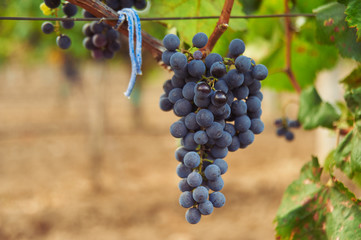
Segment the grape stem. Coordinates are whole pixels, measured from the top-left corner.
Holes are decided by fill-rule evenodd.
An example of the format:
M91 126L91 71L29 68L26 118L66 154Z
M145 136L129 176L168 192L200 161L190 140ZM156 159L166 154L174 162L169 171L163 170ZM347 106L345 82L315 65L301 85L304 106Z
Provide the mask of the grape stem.
M299 95L301 92L301 88L298 82L297 81L293 71L292 68L291 56L292 52L292 37L293 33L291 21L291 18L287 17L285 17L285 40L286 44L285 55L286 66L284 70L284 71L287 75L293 87ZM290 11L289 6L289 0L284 0L285 10L285 15L289 14Z
M234 3L234 0L225 0L225 2L220 16L215 28L212 33L208 40L207 44L203 49L202 47L201 51L206 53L207 56L212 50L219 39L223 33L227 30L230 17L232 8Z
M99 0L69 0L67 1L82 8L99 18L118 18L118 14L115 11ZM142 31L142 40L143 46L151 52L153 56L157 61L157 62L161 62L162 53L165 49L160 40L153 37L146 32ZM128 36L127 24L125 23L118 28L118 30L122 35ZM115 26L118 21L107 21L105 22L111 26ZM165 64L163 67L168 68Z

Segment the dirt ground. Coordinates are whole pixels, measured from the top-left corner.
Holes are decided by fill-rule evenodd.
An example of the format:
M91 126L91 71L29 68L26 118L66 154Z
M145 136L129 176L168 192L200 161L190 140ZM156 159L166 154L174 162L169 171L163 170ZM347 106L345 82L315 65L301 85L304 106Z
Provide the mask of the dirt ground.
M223 190L227 200L224 207L201 219L199 224L191 225L186 222L184 216L186 210L179 206L178 178L174 172L178 163L173 156L178 143L169 133L169 127L176 118L172 113L165 113L158 109L158 100L162 90L161 85L169 73L164 72L151 74L158 81L149 81L143 85L143 93L141 101L141 111L135 112L130 101L123 96L129 74L128 66L102 68L87 64L81 68L82 86L70 87L56 65L24 67L12 64L2 67L0 73L0 240L25 240L29 239L52 240L74 239L79 240L115 240L158 239L171 240L220 239L255 240L274 239L274 227L273 220L285 189L298 175L300 167L309 160L314 151L314 133L297 130L295 142L289 143L276 136L272 122L279 114L277 95L265 93L264 110L265 132L256 137L255 143L245 150L230 153L226 159L230 169L224 176L225 186Z

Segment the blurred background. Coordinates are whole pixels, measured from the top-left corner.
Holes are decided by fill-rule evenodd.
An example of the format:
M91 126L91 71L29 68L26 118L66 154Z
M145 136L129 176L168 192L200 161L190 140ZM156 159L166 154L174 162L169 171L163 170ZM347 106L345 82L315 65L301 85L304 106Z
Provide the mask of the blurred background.
M162 112L158 106L163 82L171 77L171 73L163 69L144 50L143 76L138 79L135 91L130 100L123 95L128 83L131 70L126 41L122 46L122 50L112 61L93 61L82 45L81 23L76 23L75 29L69 31L73 44L70 51L59 50L55 43L55 38L41 33L41 22L19 21L0 21L0 240L42 239L46 240L69 239L86 240L151 239L182 240L205 239L235 239L250 240L274 238L273 221L285 189L298 176L301 166L310 160L311 155L319 155L322 162L329 148L335 146L335 137L331 132L295 130L295 140L291 143L276 136L273 120L282 116L282 107L287 105L286 114L294 120L297 116L297 104L288 104L298 99L293 93L278 93L264 89L263 118L265 130L249 148L228 154L229 171L224 176L225 186L223 190L227 200L225 206L202 218L199 224L191 225L186 222L184 216L186 210L178 205L178 179L175 170L178 163L173 155L179 143L169 134L169 127L177 118L171 113ZM330 85L330 77L336 81L353 69L350 62L340 61L336 68L318 74L319 93L327 100L333 102L340 99L343 91ZM0 1L0 16L41 16L38 4L33 1ZM247 53L257 59L257 51Z

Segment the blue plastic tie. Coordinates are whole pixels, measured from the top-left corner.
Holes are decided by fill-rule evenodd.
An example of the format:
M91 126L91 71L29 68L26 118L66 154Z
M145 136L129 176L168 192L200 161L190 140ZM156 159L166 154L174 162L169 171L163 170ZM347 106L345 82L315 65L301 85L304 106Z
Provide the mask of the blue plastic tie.
M114 29L118 29L121 24L127 19L128 25L129 39L129 54L131 62L132 68L131 77L126 92L123 94L129 98L134 87L136 80L136 75L142 75L141 67L142 63L142 58L141 53L142 47L141 26L139 17L134 9L129 8L125 8L119 11L118 10L119 17L118 21ZM134 46L134 31L136 36L136 46Z

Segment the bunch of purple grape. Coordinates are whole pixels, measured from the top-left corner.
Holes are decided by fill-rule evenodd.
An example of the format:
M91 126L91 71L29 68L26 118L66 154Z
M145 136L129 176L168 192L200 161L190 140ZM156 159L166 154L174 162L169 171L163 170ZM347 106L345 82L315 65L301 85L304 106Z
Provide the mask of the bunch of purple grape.
M85 48L91 51L91 54L94 59L100 59L104 58L109 59L113 58L115 52L120 50L121 45L120 44L120 36L119 32L114 29L109 25L105 23L95 21L91 23L86 23L83 27L83 34L86 36L83 41L83 44Z
M186 213L186 220L192 224L198 223L203 215L208 215L212 213L214 208L221 208L225 203L225 196L219 191L223 188L224 183L221 175L227 171L228 167L227 163L224 159L229 151L233 152L241 148L245 148L253 142L256 134L260 134L264 129L264 125L260 118L262 113L261 102L263 98L260 81L265 79L268 74L267 68L261 64L256 65L252 59L243 55L245 48L244 41L235 38L229 45L229 58L224 58L215 52L206 56L199 49L205 47L208 41L207 35L203 33L197 33L193 38L193 47L183 53L179 50L180 40L176 35L170 34L163 39L163 43L166 49L162 56L163 62L171 67L174 72L174 76L163 84L164 93L160 98L160 108L164 111L172 111L181 118L170 126L170 131L173 137L181 139L181 146L176 150L175 157L180 162L177 168L177 174L182 179L179 183L179 188L182 192L179 202L182 207L189 208Z
M92 58L97 59L110 59L114 57L115 52L119 51L121 47L120 42L120 34L109 25L103 22L91 22L93 23L88 23L83 26L83 33L85 37L83 41L83 46L87 49L91 51ZM124 8L129 8L134 7L139 10L144 9L147 5L147 0L108 0L104 3L111 8L116 11L120 10ZM95 16L88 12L84 10L82 15L87 18L95 18Z
M59 35L58 36L56 40L58 46L62 49L68 49L71 45L71 40L66 34L62 34L60 31L59 23L57 23L54 27L54 24L50 22L44 22L41 27L42 31L46 34L50 34L54 32L55 32ZM61 4L61 0L44 0L44 3L40 5L41 10L42 10L45 15L49 15L54 14L52 10L58 8ZM76 5L74 5L66 1L63 3L62 10L65 15L64 18L69 18L75 16L78 10ZM74 21L70 20L65 20L60 22L61 27L64 29L72 29L74 26Z
M276 132L277 136L284 136L287 141L292 141L294 138L294 133L289 130L292 128L300 128L301 125L299 121L297 120L290 120L287 118L278 118L280 119L276 119L274 123L277 128Z

